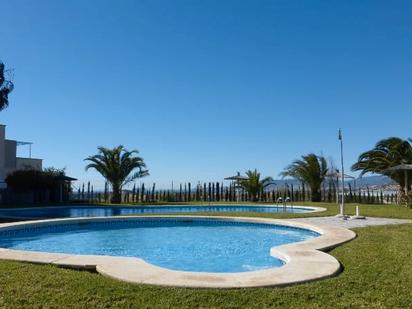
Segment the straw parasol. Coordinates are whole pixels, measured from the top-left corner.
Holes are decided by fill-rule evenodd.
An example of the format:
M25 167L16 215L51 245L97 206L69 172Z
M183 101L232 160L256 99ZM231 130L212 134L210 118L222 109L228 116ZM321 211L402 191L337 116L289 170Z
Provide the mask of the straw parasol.
M405 191L405 195L409 194L408 193L408 172L411 171L412 171L412 164L401 164L387 169L385 172L389 174L396 172L404 172L405 181L405 185L404 189Z
M233 182L235 191L236 190L240 187L240 183L243 179L244 180L250 179L246 176L244 176L240 175L240 172L237 172L237 174L233 176L230 176L223 179L226 180L231 180Z
M249 177L240 175L240 172L237 172L237 175L231 176L224 178L226 180L230 180L239 182L243 180L247 180L248 178Z
M237 172L237 174L233 176L230 176L223 179L225 180L229 180L233 181L233 182L235 185L235 187L239 187L241 181L249 179L247 176L244 176L240 175L240 172Z

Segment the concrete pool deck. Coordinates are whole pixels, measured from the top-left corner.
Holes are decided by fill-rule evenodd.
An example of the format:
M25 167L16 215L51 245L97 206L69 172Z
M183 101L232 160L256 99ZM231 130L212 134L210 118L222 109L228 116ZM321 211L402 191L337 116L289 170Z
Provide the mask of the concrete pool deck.
M303 223L327 225L336 226L349 229L355 228L359 228L371 226L387 225L400 224L412 224L412 220L404 219L383 218L375 217L365 217L365 219L348 219L344 220L340 218L333 216L326 217L313 217L301 218L287 219L290 221L302 222Z
M285 266L256 271L232 273L218 273L175 271L150 264L139 258L64 254L44 252L23 251L10 249L0 249L0 259L35 263L48 264L71 268L95 270L103 275L126 282L170 286L206 288L233 288L271 286L282 286L316 280L333 276L341 272L341 265L334 257L324 252L351 240L357 236L354 232L341 227L278 219L234 217L184 216L129 216L125 217L113 217L58 219L0 224L0 231L61 225L95 222L139 220L155 220L160 218L170 220L204 220L235 221L270 224L288 226L312 230L322 235L300 242L270 248L270 254L285 261Z

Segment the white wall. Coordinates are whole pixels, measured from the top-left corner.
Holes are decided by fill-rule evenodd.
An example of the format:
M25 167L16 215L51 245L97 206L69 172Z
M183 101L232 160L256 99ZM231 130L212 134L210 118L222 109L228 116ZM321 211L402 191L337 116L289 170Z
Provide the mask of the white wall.
M12 140L6 140L6 126L1 124L0 125L0 188L4 186L4 181L7 175L19 169L25 169L30 168L38 170L42 170L42 160L40 159L22 158L16 157L16 141Z

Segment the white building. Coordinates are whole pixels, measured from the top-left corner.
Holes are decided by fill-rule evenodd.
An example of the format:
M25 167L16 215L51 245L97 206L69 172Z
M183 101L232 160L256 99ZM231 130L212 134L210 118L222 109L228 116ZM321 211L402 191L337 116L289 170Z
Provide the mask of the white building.
M6 139L6 126L1 124L0 125L0 188L4 188L6 186L5 179L8 175L16 170L25 169L31 169L42 170L42 159L35 159L31 158L31 152L30 154L30 158L17 157L17 146L31 143L18 142L20 141Z

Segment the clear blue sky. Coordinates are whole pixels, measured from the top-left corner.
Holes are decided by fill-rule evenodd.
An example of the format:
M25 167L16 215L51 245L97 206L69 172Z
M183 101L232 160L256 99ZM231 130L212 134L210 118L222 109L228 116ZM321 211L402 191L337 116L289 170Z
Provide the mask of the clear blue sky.
M390 136L412 137L412 1L281 1L175 0L69 1L1 1L0 59L15 70L15 90L10 96L10 108L0 113L0 122L8 125L8 138L34 141L33 155L44 159L44 166L66 167L69 175L101 184L100 176L92 172L85 172L83 158L96 152L96 147L122 144L131 149L139 149L147 163L152 175L144 180L148 184L155 182L161 187L168 186L171 182L220 180L236 172L256 168L265 176L277 176L283 167L302 154L314 152L339 159L338 128L343 127L345 140L346 169L352 164L360 153L372 147L378 139Z

